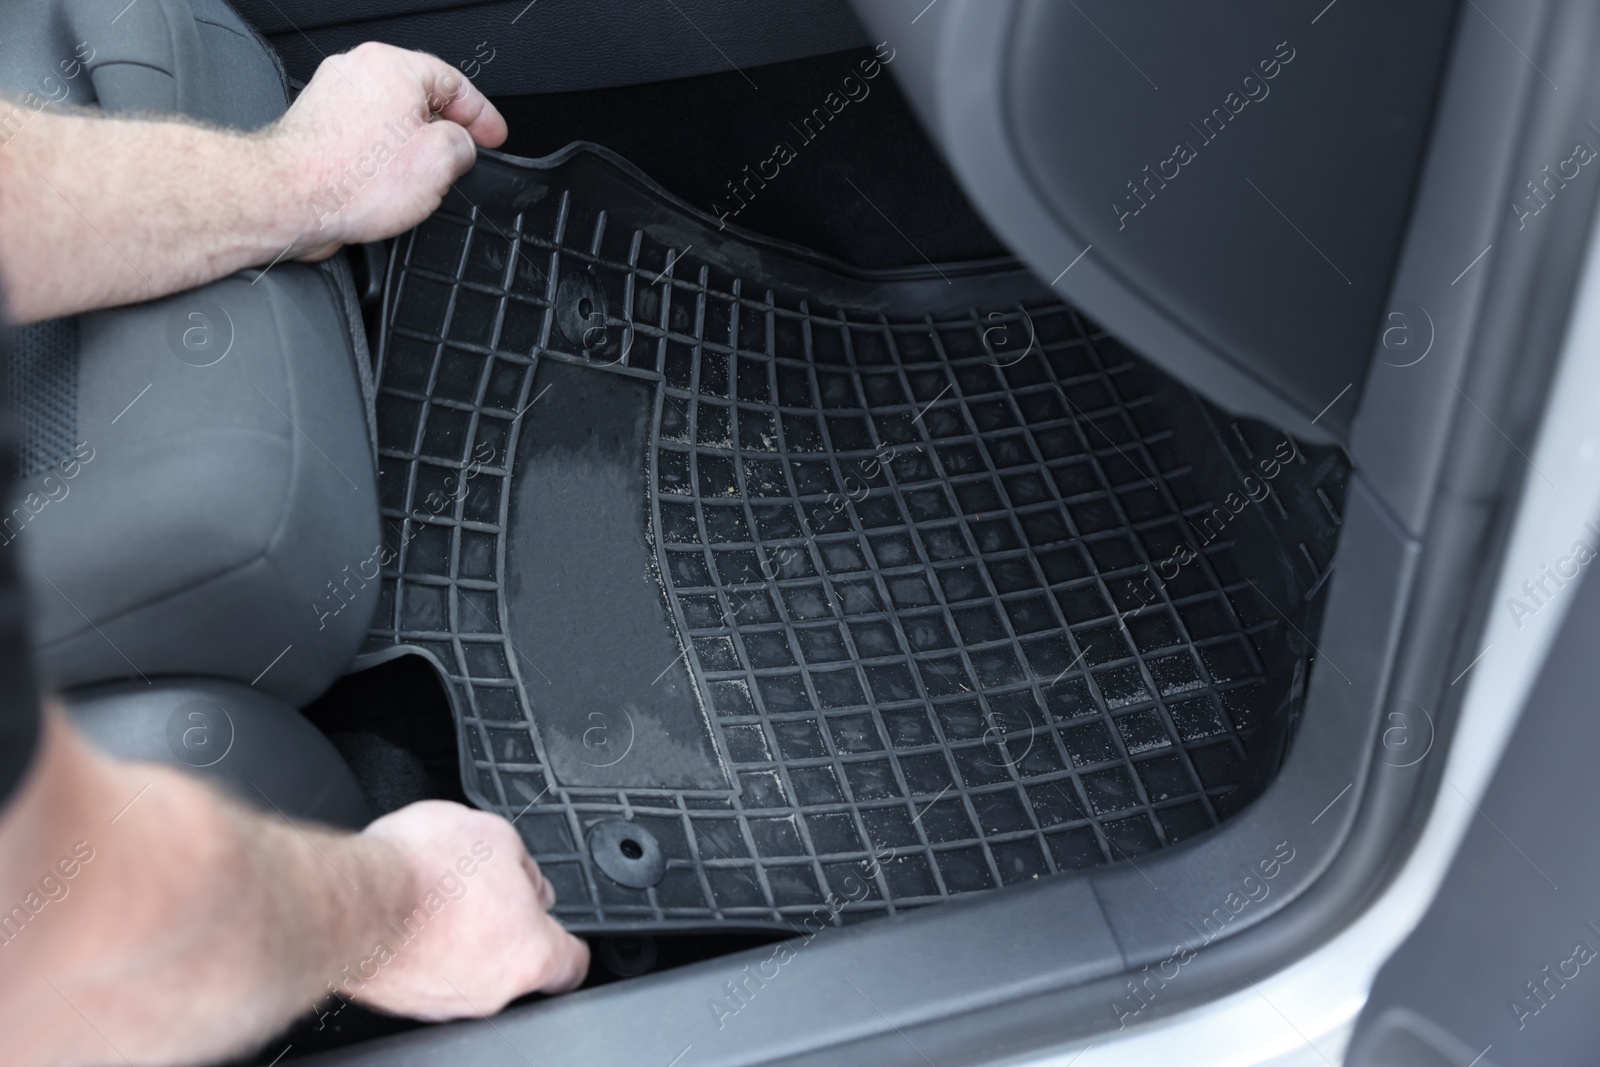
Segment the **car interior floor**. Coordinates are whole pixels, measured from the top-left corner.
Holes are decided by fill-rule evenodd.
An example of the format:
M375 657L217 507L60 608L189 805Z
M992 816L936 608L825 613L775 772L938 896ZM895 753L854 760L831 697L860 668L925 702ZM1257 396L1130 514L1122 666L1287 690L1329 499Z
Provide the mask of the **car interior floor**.
M461 799L512 818L558 894L556 917L597 944L594 982L614 980L790 935L808 919L840 927L1199 840L1262 793L1292 743L1338 531L1348 464L1343 453L1223 412L1134 353L1009 257L965 199L889 76L805 132L795 126L874 53L864 50L649 86L496 100L514 133L503 154L487 153L427 223L391 243L373 343L385 560L379 604L358 668L306 712L344 753L379 812L427 797Z

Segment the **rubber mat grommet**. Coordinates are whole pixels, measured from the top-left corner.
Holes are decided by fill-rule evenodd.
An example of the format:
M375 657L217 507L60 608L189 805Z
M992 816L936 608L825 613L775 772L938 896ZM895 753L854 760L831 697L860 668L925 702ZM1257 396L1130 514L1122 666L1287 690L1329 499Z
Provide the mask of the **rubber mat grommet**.
M558 282L555 303L555 323L562 336L586 355L594 349L603 347L607 338L606 325L606 301L593 271L574 271L563 275Z
M659 949L655 938L645 935L610 937L599 938L594 947L596 957L602 966L616 976L625 978L641 976L654 970L659 960Z
M618 884L629 888L644 889L658 884L665 873L666 863L664 854L654 835L635 823L625 820L612 819L598 822L588 830L586 838L592 858L601 872Z

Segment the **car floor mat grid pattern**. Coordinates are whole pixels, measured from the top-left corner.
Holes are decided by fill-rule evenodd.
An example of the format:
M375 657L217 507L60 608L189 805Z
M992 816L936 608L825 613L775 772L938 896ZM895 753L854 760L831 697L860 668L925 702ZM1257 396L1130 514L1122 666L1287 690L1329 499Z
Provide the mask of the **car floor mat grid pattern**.
M555 913L575 929L791 928L806 915L841 923L1140 855L1204 832L1237 809L1258 751L1251 739L1286 707L1286 675L1262 662L1284 624L1235 560L1233 539L1200 539L1195 519L1210 509L1173 421L1203 419L1200 406L1011 264L867 275L719 227L600 149L575 147L543 161L485 155L433 218L396 243L388 281L379 366L380 484L385 533L381 601L367 651L406 647L430 655L447 680L461 738L464 788L475 803L512 818L560 896ZM617 554L596 556L621 517ZM1186 562L1154 581L1158 561Z

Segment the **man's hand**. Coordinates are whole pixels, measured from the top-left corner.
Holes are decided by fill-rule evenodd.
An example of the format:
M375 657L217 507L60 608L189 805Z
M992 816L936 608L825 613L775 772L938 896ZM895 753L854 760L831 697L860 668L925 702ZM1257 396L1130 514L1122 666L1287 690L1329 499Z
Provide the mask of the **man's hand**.
M353 835L265 815L172 768L112 760L90 749L51 707L33 768L0 817L0 901L7 905L50 891L49 910L4 932L0 952L0 1057L6 1063L212 1063L238 1055L338 992L377 1009L432 1020L488 1014L525 992L567 990L580 983L588 965L588 949L547 915L554 896L506 819L438 800L413 804ZM50 872L65 871L63 856L77 857L69 885Z
M555 903L554 891L527 853L517 832L504 818L441 801L423 801L375 821L361 835L390 844L400 853L415 882L416 900L394 926L412 940L394 944L393 956L370 981L359 975L344 988L353 999L386 1012L433 1021L494 1013L514 998L533 991L563 992L579 986L589 966L588 946L562 928L546 911Z
M326 60L283 118L259 133L245 134L196 125L182 118L132 120L46 106L0 144L0 272L9 318L25 322L153 299L197 286L240 270L289 258L323 259L344 244L379 240L405 232L435 210L452 182L473 165L477 145L497 146L507 137L503 118L462 74L435 57L370 42Z
M305 232L290 252L308 261L327 257L342 245L383 239L408 230L434 212L451 183L473 166L477 145L494 148L504 142L508 132L503 117L460 72L431 55L368 42L347 53L325 59L292 108L264 134L289 183L302 192Z

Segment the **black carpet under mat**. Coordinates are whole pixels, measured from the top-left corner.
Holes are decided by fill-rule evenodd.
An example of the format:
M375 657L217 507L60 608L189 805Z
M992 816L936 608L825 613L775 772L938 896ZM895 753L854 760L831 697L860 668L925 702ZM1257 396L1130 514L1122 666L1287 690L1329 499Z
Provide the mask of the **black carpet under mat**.
M1308 649L1296 638L1332 545L1321 533L1241 568L1242 545L1292 498L1316 511L1315 531L1334 529L1338 499L1315 484L1333 476L1280 435L1229 427L1007 261L863 275L804 251L723 230L602 149L579 145L537 162L485 153L436 216L397 243L388 281L379 370L380 485L386 533L382 603L367 650L380 658L400 646L429 655L447 680L461 740L463 785L473 802L512 817L559 894L557 914L574 929L788 928L810 914L838 923L1141 854L1204 832L1255 794L1282 756ZM1221 490L1249 474L1267 490L1235 511L1211 506Z

